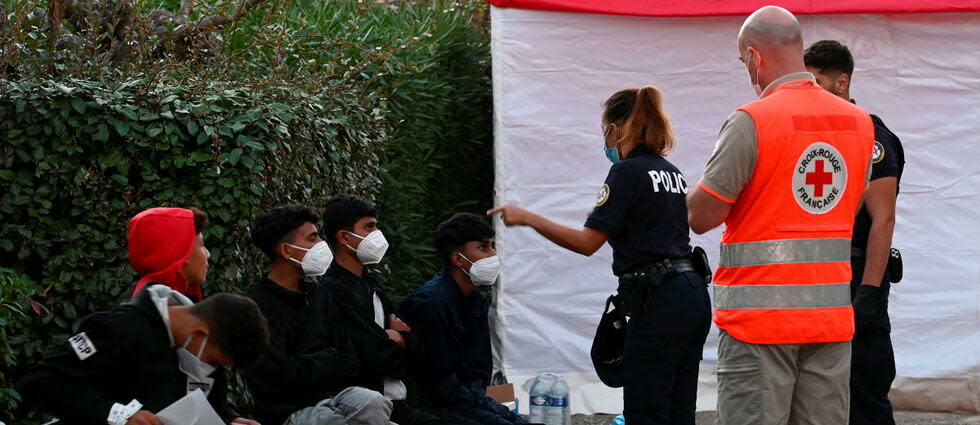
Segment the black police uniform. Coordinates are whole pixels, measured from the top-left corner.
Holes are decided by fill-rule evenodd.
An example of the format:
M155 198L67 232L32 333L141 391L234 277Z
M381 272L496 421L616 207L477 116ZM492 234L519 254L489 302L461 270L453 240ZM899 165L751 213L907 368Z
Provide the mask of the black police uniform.
M630 425L663 424L683 425L695 423L698 368L705 340L710 327L710 301L704 279L695 272L683 272L664 280L652 290L645 309L631 318L628 324L624 357L625 377L624 394L625 416ZM664 258L673 259L688 258L691 254L686 202L687 183L682 174L673 164L641 145L633 149L626 159L612 166L593 211L584 226L606 233L613 252L613 273L619 276L636 271Z
M878 289L865 288L872 295L855 303L856 331L852 346L850 425L895 425L888 393L896 374L893 348L890 338L890 324L887 311L890 286L888 269ZM900 181L905 162L904 151L899 138L887 128L879 117L871 115L875 129L875 147L870 181L887 177L895 177ZM852 296L856 295L862 281L865 264L865 255L872 219L866 208L862 208L856 218L852 241Z

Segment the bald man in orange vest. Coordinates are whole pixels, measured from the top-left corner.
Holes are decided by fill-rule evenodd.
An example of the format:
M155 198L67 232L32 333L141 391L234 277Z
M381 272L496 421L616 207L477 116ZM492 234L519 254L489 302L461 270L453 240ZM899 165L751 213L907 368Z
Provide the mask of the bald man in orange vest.
M688 197L690 229L700 234L725 223L719 266L714 277L715 322L720 329L718 376L719 384L718 409L720 425L843 425L848 422L850 343L855 330L850 295L850 242L854 219L867 183L874 139L873 123L866 111L821 89L804 66L802 33L797 19L786 9L768 5L752 14L742 26L738 40L739 55L760 98L734 111L725 123L701 181Z

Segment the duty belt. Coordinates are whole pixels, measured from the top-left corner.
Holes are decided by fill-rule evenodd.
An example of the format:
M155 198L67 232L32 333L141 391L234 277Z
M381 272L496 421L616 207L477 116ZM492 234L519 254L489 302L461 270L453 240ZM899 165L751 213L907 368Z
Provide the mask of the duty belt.
M688 258L678 259L668 259L664 258L644 267L635 272L625 274L619 277L619 285L614 303L623 314L631 317L643 311L653 289L659 286L662 280L674 277L680 273L695 271L694 265Z
M660 275L661 278L671 277L679 273L693 271L695 270L692 262L685 257L680 259L664 259L643 267L635 272L622 275L619 279L628 279L645 278L651 275Z

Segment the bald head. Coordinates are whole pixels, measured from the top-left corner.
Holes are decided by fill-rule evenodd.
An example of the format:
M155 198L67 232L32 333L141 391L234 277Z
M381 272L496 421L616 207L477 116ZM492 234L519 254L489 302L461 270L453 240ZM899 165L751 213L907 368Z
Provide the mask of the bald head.
M765 88L771 82L784 75L805 70L803 59L803 39L800 25L795 16L786 9L776 6L766 6L752 13L744 22L738 37L738 48L740 57L746 65L753 83Z
M794 15L786 9L776 6L767 6L757 10L745 20L739 34L739 45L740 49L750 46L762 51L779 50L796 50L802 57L803 43L802 33L799 23Z

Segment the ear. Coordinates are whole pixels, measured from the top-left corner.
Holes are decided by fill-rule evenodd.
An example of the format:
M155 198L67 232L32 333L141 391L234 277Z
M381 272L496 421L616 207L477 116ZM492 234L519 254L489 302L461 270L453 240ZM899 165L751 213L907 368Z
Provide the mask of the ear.
M841 73L835 82L835 87L839 93L849 93L850 76L846 74Z
M336 246L341 247L349 244L346 240L345 238L346 234L344 230L337 230L333 236Z
M284 243L280 242L276 247L275 252L277 256L276 260L281 259L287 260L290 258L288 250L289 247Z
M753 66L754 66L758 69L761 65L762 61L762 57L759 51L753 47L747 47L747 53L749 53L749 61L753 62Z
M198 341L198 345L206 336L207 338L210 334L210 330L205 322L201 321L195 323L189 334L192 338L194 340ZM195 346L192 348L199 348L199 346Z
M465 269L466 261L462 257L460 251L453 251L450 258L450 262L453 266Z

